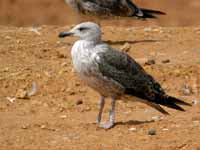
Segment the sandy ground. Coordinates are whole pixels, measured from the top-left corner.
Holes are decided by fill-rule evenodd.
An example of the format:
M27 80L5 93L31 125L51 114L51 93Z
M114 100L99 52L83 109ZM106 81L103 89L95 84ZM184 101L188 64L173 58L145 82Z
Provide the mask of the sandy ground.
M60 40L57 36L60 31L68 30L69 26L62 27L50 26L41 26L37 28L28 27L24 28L10 27L1 26L0 29L0 101L0 149L5 150L40 149L59 150L63 149L104 150L102 149L117 150L130 150L134 149L153 150L166 150L170 149L177 150L185 150L189 149L196 150L200 150L200 98L199 94L200 90L200 27L162 27L139 27L135 28L127 27L114 28L109 26L103 28L103 40L109 43L114 47L119 48L126 47L126 51L134 58L152 75L157 79L168 93L193 104L193 107L184 107L187 112L180 112L165 108L170 112L171 116L164 116L155 110L143 104L135 102L128 102L118 101L116 113L116 126L110 130L99 129L95 123L96 117L98 110L98 95L81 81L77 77L72 68L70 53L70 49L73 42L77 39L71 38ZM28 98L26 96L32 89L32 83L36 83L36 93ZM108 99L104 113L104 120L108 119L108 114L110 103ZM144 65L149 58L155 60L155 64L151 65ZM153 129L156 130L156 135L148 135L148 131Z
M134 0L138 5L147 8L158 9L168 13L166 16L161 16L156 20L149 20L143 21L130 18L125 18L105 19L100 21L104 32L103 39L114 47L124 50L139 62L145 69L149 73L155 77L169 94L193 104L193 107L184 107L186 112L180 112L166 108L171 115L169 116L164 116L155 110L141 103L118 101L116 113L116 126L110 130L99 129L95 123L96 118L98 111L98 94L86 86L77 76L72 67L70 53L70 49L76 38L58 39L57 35L61 31L69 29L72 24L91 19L91 18L80 16L71 10L65 5L63 0L52 1L48 0L0 0L0 7L0 124L0 150L39 150L37 149L60 150L130 150L134 149L139 150L189 150L200 150L200 42L200 29L199 12L200 4L199 0L178 0L174 1L160 0ZM103 115L104 120L108 119L108 114L110 103L108 98ZM156 64L148 65L144 64L149 60L154 60ZM152 130L156 131L155 136L147 133ZM32 92L32 96L27 96Z

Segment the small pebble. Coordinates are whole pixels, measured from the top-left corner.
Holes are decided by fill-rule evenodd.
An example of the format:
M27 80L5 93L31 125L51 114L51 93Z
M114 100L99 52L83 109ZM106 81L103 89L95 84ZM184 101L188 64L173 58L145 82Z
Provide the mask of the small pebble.
M144 30L144 32L148 32L152 31L152 28L150 27L145 27Z
M185 84L182 91L183 95L188 96L192 94L193 92L192 93L192 88L190 86L186 85Z
M31 90L27 92L27 95L28 97L33 96L35 95L37 91L37 86L35 81L34 83L33 81Z
M7 67L2 70L4 72L8 72L9 70L9 68Z
M67 68L63 68L57 73L60 75L64 74L64 73L68 72L68 69Z
M21 129L28 129L30 125L26 124L25 124L21 126Z
M192 100L192 104L196 105L200 102L198 100Z
M71 88L67 88L66 91L69 95L75 95L75 93Z
M65 67L69 64L67 62L63 62L61 65L63 67Z
M123 52L127 52L131 49L131 45L129 43L125 43L122 47L121 49Z
M55 43L59 44L62 42L58 41Z
M154 59L150 59L146 61L145 64L146 65L152 65L156 63Z
M82 100L77 100L76 103L76 105L80 105L84 103L83 102Z
M92 109L88 106L89 107L82 108L81 107L80 112L86 112L91 110Z
M158 28L152 30L155 32L159 32L161 30Z
M7 40L10 40L12 38L9 36L5 36L6 41Z
M57 57L60 58L66 58L66 56L63 52L59 51L57 51Z
M170 60L168 59L164 59L166 60L162 60L162 63L170 63Z
M81 85L78 81L77 83L76 81L75 86L80 86Z
M128 129L128 130L133 132L137 131L137 129L133 127L131 128Z
M13 102L17 99L14 97L6 97L6 99L12 103L15 103Z
M174 73L177 77L181 75L181 73L180 69L174 69L173 71Z
M29 97L28 96L28 92L26 90L20 89L19 89L16 94L15 97L21 99L28 99Z
M199 126L200 125L200 121L199 120L195 120L194 122L193 120L193 125L195 126Z
M163 117L159 116L154 116L153 115L152 120L157 121L159 121L163 119Z
M67 118L67 115L61 115L60 118L63 119Z
M52 77L52 74L50 72L46 71L44 71L44 73L47 77L51 78L49 77Z
M40 127L41 129L45 129L46 127L46 125L41 125Z
M63 107L59 107L58 111L60 112L64 112L65 110L65 108Z
M85 108L86 111L90 111L91 109L89 106Z
M148 134L149 135L156 135L156 130L154 129L149 129Z
M170 129L166 128L163 128L162 131L168 131Z
M28 30L31 31L37 34L37 35L41 35L41 34L38 30L38 28L34 27L32 27Z

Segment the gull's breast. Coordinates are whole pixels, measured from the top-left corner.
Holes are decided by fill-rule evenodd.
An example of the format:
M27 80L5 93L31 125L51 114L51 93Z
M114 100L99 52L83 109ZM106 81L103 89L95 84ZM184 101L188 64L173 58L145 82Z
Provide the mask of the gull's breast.
M75 70L78 74L81 79L92 88L103 96L108 97L116 97L122 94L123 90L121 86L119 84L112 80L102 75L100 71L99 70L98 65L95 60L96 59L100 59L96 53L95 50L92 49L96 47L90 47L89 49L87 44L79 41L78 41L78 43L76 42L73 47L72 50L72 57L73 65Z
M92 54L90 48L89 48L87 43L82 41L77 41L72 48L71 54L72 56L72 60L75 71L80 74L87 74L92 66L91 57Z

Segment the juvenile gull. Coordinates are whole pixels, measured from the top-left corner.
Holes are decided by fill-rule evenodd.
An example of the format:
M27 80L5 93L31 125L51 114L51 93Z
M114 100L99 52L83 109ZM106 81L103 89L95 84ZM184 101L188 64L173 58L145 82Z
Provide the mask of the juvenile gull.
M155 10L140 8L134 4L131 0L65 0L66 3L74 9L79 12L83 14L91 14L101 16L116 16L131 17L135 16L139 18L157 18L153 15L163 15L166 13L156 10Z
M160 105L179 110L184 111L185 110L176 104L185 105L191 106L190 104L177 99L171 96L168 96L161 87L159 83L154 80L153 77L146 73L142 67L133 59L127 54L114 49L109 46L101 41L101 32L100 28L97 24L90 22L86 22L77 25L72 29L68 32L61 32L58 36L62 38L68 36L76 36L80 38L80 40L76 41L72 48L71 54L74 67L76 71L82 80L86 82L88 85L99 93L101 97L100 100L100 108L99 113L97 118L97 122L100 127L106 128L110 128L114 126L115 110L115 103L117 99L121 99L128 98L132 100L136 98L140 101L149 105L161 112L161 113L168 114ZM109 123L101 123L101 117L106 97L111 97L111 106L109 118Z

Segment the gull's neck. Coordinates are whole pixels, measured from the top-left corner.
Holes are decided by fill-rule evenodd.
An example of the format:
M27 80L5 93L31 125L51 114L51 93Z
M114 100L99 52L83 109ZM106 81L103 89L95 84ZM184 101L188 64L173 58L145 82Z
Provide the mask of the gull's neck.
M96 39L90 40L80 39L82 40L78 40L86 44L87 45L94 46L100 43L102 43L101 39Z
M96 44L101 43L101 35L99 34L89 34L91 35L84 36L80 36L80 40L83 40L89 43L93 43Z

